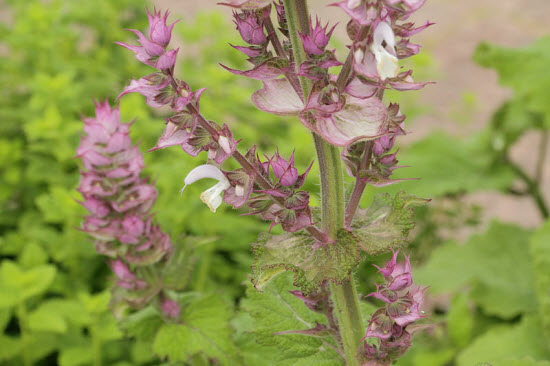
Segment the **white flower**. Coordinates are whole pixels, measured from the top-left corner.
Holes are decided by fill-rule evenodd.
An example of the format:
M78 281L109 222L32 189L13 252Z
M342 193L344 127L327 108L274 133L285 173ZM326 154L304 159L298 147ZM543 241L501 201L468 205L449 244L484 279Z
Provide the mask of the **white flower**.
M374 32L374 38L371 50L375 56L377 64L377 70L380 77L383 80L397 76L399 72L399 66L395 51L395 36L391 27L387 22L381 22L376 28Z
M222 193L230 187L229 181L220 169L213 165L206 164L194 168L186 177L184 181L185 184L181 191L183 191L187 185L189 185L199 180L206 178L216 179L219 182L202 193L200 197L203 202L209 207L214 214L223 201L222 197Z

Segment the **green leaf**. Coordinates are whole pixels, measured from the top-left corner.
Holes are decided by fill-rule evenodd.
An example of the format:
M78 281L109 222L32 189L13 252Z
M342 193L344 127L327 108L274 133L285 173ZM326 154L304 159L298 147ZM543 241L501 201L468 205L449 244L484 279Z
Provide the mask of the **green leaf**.
M83 292L78 294L79 301L84 305L86 312L93 314L101 314L109 310L109 304L111 297L111 292L107 290L100 293L91 295Z
M367 210L358 212L352 224L353 234L359 241L360 248L371 255L376 255L388 252L394 248L408 244L407 243L409 231L414 228L415 224L414 217L414 207L426 203L430 200L421 199L403 192L400 192L392 198L389 194L376 195L372 203Z
M530 241L531 257L533 258L535 275L535 282L536 290L539 306L539 311L548 343L550 346L550 220L549 220L533 234Z
M41 265L46 264L48 260L48 256L46 252L40 245L33 243L29 243L24 246L22 251L18 259L20 265L25 268L30 268Z
M527 357L531 357L536 360L547 360L550 354L546 346L541 326L540 321L537 317L531 316L522 319L521 323L512 326L508 325L497 326L492 328L484 334L479 337L467 348L458 355L457 362L457 366L469 366L484 362L491 363L497 361L502 362L507 359Z
M119 328L117 321L111 312L107 312L97 317L96 318L95 327L97 333L97 337L103 342L114 341L123 338L123 334Z
M59 347L59 336L50 332L32 332L29 337L30 341L25 348L25 352L28 352L31 359L36 361L42 358L51 353Z
M49 265L42 265L26 271L21 270L18 265L11 261L2 261L0 269L0 308L13 306L18 304L30 297L40 294L47 290L54 278L56 273L56 267Z
M83 304L75 300L69 299L53 299L42 302L39 308L42 311L57 314L67 321L76 326L89 326L92 321L90 314L85 308Z
M31 330L36 331L48 331L58 333L65 333L67 330L67 324L64 317L62 313L51 311L47 308L41 306L37 309L29 314L28 321L28 325Z
M519 314L535 310L536 304L532 263L528 250L529 232L513 225L493 222L486 233L472 236L465 245L449 242L435 249L426 265L415 271L415 278L417 282L430 286L430 293L445 293L458 291L468 283L472 286L471 296L487 313L505 318L511 318Z
M350 277L352 269L359 263L359 249L357 241L345 230L340 230L336 243L318 246L316 240L306 233L301 232L295 233L285 233L281 235L260 234L258 243L254 245L253 250L255 257L255 261L252 268L253 272L253 283L258 290L262 290L271 279L285 270L294 272L294 284L307 293L316 290L323 282L330 281L337 284Z
M91 347L80 346L78 347L72 347L61 350L58 360L60 366L74 366L87 365L92 363L94 355Z
M311 311L304 305L302 301L289 292L292 288L292 279L288 273L277 277L264 287L264 292L259 292L252 286L248 286L246 298L241 303L242 310L252 318L244 322L242 331L250 337L241 347L253 346L251 354L259 352L263 362L258 365L290 365L311 366L315 365L330 366L341 366L344 362L334 349L335 345L331 336L318 336L314 337L296 334L274 334L279 332L311 329L318 323L326 322L326 318L322 315Z
M514 90L515 97L523 102L524 107L532 111L545 115L546 127L550 129L550 106L548 102L547 94L550 87L550 76L547 69L550 62L550 37L546 36L538 40L532 44L521 48L507 48L485 43L480 44L477 49L474 56L474 60L483 66L493 68L498 72L501 84L512 87Z
M450 310L447 314L447 327L449 335L453 343L459 348L463 348L468 345L471 339L474 326L474 317L468 303L468 295L463 293L456 295L451 304Z
M43 213L46 222L53 223L69 223L74 222L75 218L78 218L78 214L81 210L76 200L77 196L73 189L67 189L60 187L54 187L51 188L49 193L39 196L36 201L38 206Z
M18 355L21 349L22 345L20 339L3 335L4 334L0 334L0 361L5 361L10 359Z
M143 341L152 342L157 332L164 322L158 311L157 312L153 306L149 306L130 315L124 318L123 319L120 324L122 329L129 335Z
M168 358L171 362L184 361L197 354L202 353L211 358L215 358L223 365L229 365L238 364L235 348L231 338L231 331L229 325L229 320L232 315L231 308L217 295L210 295L193 299L182 308L181 324L164 324L157 333L153 345L154 352L162 358Z

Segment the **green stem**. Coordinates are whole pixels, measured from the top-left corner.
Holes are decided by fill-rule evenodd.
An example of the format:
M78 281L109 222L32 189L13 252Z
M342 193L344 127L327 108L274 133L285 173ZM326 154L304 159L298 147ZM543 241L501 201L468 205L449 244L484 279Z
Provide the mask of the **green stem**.
M336 239L338 231L344 227L344 216L345 206L343 174L339 149L327 142L319 136L313 134L320 170L322 207L322 228L332 239ZM363 332L363 324L353 276L341 285L331 284L331 291L340 334L344 351L347 366L359 366L357 352ZM309 32L309 17L306 0L283 0L289 27L289 31L296 68L298 69L301 63L307 59L298 32L306 34ZM311 89L311 80L301 76L300 81L306 101Z
M331 290L335 314L338 321L340 336L342 341L347 366L358 366L359 364L357 353L360 341L364 333L362 318L360 310L358 297L353 277L341 285L331 284Z
M31 366L32 362L30 357L29 343L28 315L26 305L23 301L22 303L18 305L17 312L20 328L20 334L22 347L21 352L22 360L24 366Z

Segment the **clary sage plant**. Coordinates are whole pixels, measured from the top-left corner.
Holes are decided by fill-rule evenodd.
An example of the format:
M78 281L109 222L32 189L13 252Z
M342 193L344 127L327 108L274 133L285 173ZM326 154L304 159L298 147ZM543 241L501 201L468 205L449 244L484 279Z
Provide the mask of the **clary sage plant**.
M247 70L237 70L222 66L231 73L263 81L263 87L252 94L252 102L263 112L284 116L295 116L312 134L320 170L321 208L310 207L310 193L302 189L311 167L301 172L295 166L294 156L273 155L261 157L255 145L241 153L239 136L228 125L211 121L200 112L200 100L206 89L194 89L179 77L175 67L179 50L169 47L175 22L168 24L169 12L148 12L149 28L145 33L135 30L136 44L118 43L135 54L137 60L156 69L151 74L132 81L120 94L140 93L151 108L171 108L164 131L151 151L176 146L193 157L205 152L208 163L189 169L182 190L183 200L193 200L184 187L207 177L217 182L199 196L213 213L223 204L242 209L249 215L257 215L267 222L266 231L253 246L252 284L260 292L277 275L285 271L293 272L296 289L286 288L312 311L320 314L327 320L310 329L290 329L277 335L298 334L328 338L326 345L340 357L340 365L389 365L409 349L416 321L425 316L422 310L424 288L414 285L408 256L399 261L399 250L407 244L407 236L413 226L412 207L427 201L404 193L376 197L368 210L359 209L359 202L368 184L377 187L397 183L391 173L399 167L394 143L397 137L405 134L404 115L397 104L384 101L384 90L389 89L404 91L420 89L428 83L413 80L412 70L403 70L400 60L419 53L420 46L409 41L410 37L429 26L429 22L417 27L407 19L423 5L424 0L346 0L331 4L348 14L349 53L343 59L327 46L335 28L310 17L306 0L226 0L222 5L234 8L234 22L245 44L232 46L247 56L251 67ZM142 175L143 157L128 135L132 124L120 122L120 111L105 102L96 104L96 116L84 120L84 134L77 152L83 163L80 190L89 213L82 228L93 237L98 252L109 257L116 280L112 301L120 317L126 307L140 309L151 303L167 323L183 323L179 292L183 289L188 274L185 250L178 247L160 228L151 212L157 193L153 185ZM365 323L362 317L354 270L365 257L393 252L391 260L378 270L383 280L370 296L382 304ZM344 177L346 173L356 181L349 196L344 195ZM223 167L229 158L241 166L233 171ZM268 232L280 224L285 234L273 235ZM177 347L192 347L184 342Z

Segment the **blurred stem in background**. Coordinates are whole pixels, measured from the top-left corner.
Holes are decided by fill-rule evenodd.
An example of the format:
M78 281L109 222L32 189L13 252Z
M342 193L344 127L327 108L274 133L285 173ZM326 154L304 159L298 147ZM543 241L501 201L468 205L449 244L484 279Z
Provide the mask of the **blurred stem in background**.
M548 145L549 133L548 129L541 132L541 139L540 141L536 167L535 180L540 186L543 178L545 158L548 150Z
M526 184L527 188L527 194L533 198L542 217L545 219L549 218L550 216L549 210L546 204L542 193L540 189L540 180L536 180L532 178L518 165L506 157L505 162L522 181Z
M526 186L526 191L518 192L512 189L510 192L520 195L527 195L531 196L535 203L540 214L544 219L548 219L550 216L550 211L546 202L541 188L547 151L548 151L549 130L542 130L540 137L540 142L538 148L535 164L535 170L534 177L532 177L518 164L513 161L509 156L505 155L503 163L511 168L514 173Z

